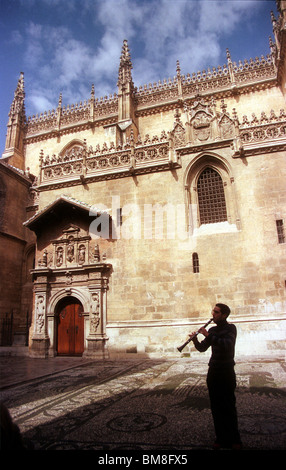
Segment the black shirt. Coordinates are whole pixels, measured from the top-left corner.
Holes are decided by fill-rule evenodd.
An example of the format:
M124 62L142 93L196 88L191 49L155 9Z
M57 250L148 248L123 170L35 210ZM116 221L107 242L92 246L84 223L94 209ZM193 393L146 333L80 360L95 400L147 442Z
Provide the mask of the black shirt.
M225 320L214 327L210 328L208 332L210 334L201 342L195 341L194 344L198 351L203 352L207 350L211 346L212 350L212 354L208 365L218 367L225 366L234 365L235 344L236 340L237 332L235 325L230 324Z

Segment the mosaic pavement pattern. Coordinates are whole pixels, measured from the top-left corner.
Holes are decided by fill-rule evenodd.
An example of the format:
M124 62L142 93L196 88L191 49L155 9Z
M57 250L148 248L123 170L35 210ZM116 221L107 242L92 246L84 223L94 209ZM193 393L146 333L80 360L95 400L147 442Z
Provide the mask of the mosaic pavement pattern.
M19 427L24 439L32 443L35 450L139 450L184 451L196 449L209 449L214 438L212 421L206 385L207 362L190 359L173 360L143 359L134 361L123 360L86 363L17 385L10 385L1 389L1 399L9 410L14 421ZM236 364L237 389L236 393L239 425L244 448L255 450L286 450L286 386L285 365L283 361L267 361L245 362L241 361Z

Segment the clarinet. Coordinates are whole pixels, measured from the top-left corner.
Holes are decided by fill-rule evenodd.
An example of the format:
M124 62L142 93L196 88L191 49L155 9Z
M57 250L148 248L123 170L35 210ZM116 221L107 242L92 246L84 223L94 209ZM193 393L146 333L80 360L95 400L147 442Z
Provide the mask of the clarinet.
M197 331L192 335L189 338L186 342L179 347L177 348L180 353L183 349L184 349L187 344L193 340L193 338L199 334L199 330ZM209 320L203 327L204 328L206 328L213 320L213 318Z

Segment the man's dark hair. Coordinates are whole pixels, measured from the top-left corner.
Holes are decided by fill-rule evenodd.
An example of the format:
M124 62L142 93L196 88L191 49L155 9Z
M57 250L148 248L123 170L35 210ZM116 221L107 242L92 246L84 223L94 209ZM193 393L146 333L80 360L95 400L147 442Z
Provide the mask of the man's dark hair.
M222 314L226 315L228 317L231 311L229 307L226 305L221 303L217 303L216 306L220 308Z

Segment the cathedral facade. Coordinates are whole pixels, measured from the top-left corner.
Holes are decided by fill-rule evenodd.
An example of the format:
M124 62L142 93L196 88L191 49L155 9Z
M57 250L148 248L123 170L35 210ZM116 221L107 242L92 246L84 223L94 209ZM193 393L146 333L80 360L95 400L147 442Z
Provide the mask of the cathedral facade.
M270 54L235 64L227 50L226 65L193 74L183 75L178 61L175 78L135 88L132 77L132 62L127 40L123 44L119 65L117 94L97 99L92 85L90 96L84 103L63 106L61 95L56 109L33 117L25 117L24 74L20 76L9 115L6 145L0 164L1 295L0 306L2 338L6 337L7 321L13 317L10 345L24 340L30 356L80 355L94 357L106 357L112 353L163 354L178 354L177 347L195 330L209 319L215 302L227 303L231 309L231 320L238 328L237 352L242 355L281 354L285 351L286 290L285 226L286 214L286 105L286 2L279 1L277 18L272 14L274 41L270 38ZM189 346L183 352L189 354Z

